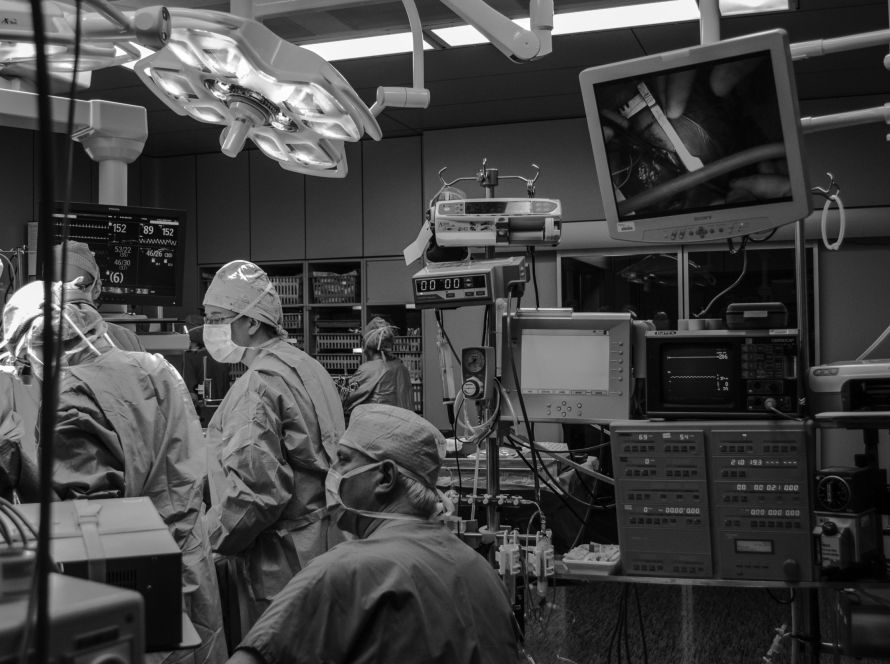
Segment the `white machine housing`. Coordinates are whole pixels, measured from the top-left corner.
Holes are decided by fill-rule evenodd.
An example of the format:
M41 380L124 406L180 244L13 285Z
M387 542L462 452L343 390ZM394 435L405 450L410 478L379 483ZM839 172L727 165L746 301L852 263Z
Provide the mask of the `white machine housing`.
M478 247L516 244L521 245L545 244L557 245L561 236L561 202L557 199L533 198L485 198L481 199L461 199L436 202L430 209L430 221L438 246Z
M887 395L890 388L890 359L874 359L876 360L842 361L811 367L808 373L807 387L810 413L865 411L873 412L890 410L890 400Z

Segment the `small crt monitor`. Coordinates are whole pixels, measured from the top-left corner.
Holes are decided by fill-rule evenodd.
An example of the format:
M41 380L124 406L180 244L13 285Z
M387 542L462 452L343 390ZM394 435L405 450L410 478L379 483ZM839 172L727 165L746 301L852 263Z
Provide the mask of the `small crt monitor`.
M108 205L74 202L67 209L68 239L87 243L94 256L101 272L102 286L101 303L114 303L132 305L177 306L182 304L182 293L185 240L185 210ZM59 244L63 236L64 204L56 203L53 212L52 244Z
M799 108L786 32L776 30L590 68L579 74L600 192L610 237L622 240L661 243L705 242L764 232L808 216L812 206L802 152Z
M747 418L796 417L799 406L798 367L798 331L793 329L762 330L651 331L646 333L646 413L649 418Z
M503 329L505 336L501 369L502 382L510 404L501 407L502 419L522 419L524 411L529 422L601 423L629 418L633 385L631 362L631 318L629 313L580 313L558 309L520 310L513 316L505 317Z

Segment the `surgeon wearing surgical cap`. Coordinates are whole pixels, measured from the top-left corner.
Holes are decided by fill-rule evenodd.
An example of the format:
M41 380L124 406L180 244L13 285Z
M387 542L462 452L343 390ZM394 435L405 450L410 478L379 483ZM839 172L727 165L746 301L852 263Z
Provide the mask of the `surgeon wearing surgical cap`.
M66 291L65 300L84 306L96 307L102 291L101 271L88 245L82 242L70 240L65 243L53 246L53 252L56 274L64 284ZM145 350L137 335L127 328L107 321L107 333L112 343L118 348L124 350L141 351ZM65 249L64 264L63 263L63 248Z
M207 467L201 427L181 377L160 355L119 350L105 338L105 323L96 310L70 302L61 307L56 290L53 300L52 324L60 338L59 397L53 433L54 463L52 474L53 488L60 499L149 497L182 552L182 584L184 609L201 639L201 645L191 650L146 654L145 662L215 664L227 658L217 580L208 538L204 528L202 490ZM19 362L28 364L39 379L45 378L43 283L34 281L13 294L3 311L4 345Z
M412 664L516 664L519 656L511 606L505 587L488 561L464 543L436 518L440 503L435 486L445 442L440 432L422 417L410 411L386 404L357 405L337 451L338 461L328 474L328 502L342 526L357 536L313 560L280 593L236 650L229 664L334 664L361 662Z
M331 376L317 361L286 340L280 300L267 274L253 263L236 259L218 270L203 299L205 314L203 337L206 349L216 361L245 364L247 369L228 390L207 428L211 506L206 518L213 550L224 557L220 571L228 586L234 586L241 615L229 622L229 633L234 644L236 637L244 634L293 575L343 537L332 524L325 504L324 481L344 429L342 406Z
M363 343L363 353L365 360L350 378L341 393L345 416L348 420L353 409L358 405L364 403L383 403L413 410L412 388L410 374L403 363L393 352L395 328L379 317L374 317L365 328Z

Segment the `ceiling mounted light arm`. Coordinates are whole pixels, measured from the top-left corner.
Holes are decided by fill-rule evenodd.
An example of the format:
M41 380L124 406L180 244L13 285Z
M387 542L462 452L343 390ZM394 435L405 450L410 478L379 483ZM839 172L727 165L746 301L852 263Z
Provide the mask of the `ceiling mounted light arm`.
M132 45L137 43L153 50L164 48L171 33L170 15L166 7L158 6L143 8L135 11L121 12L101 0L93 0L90 4L102 8L101 13L91 12L82 14L80 24L80 56L78 60L78 72L83 73L137 59L138 53ZM29 5L15 0L0 0L0 10L6 20L0 28L0 77L33 80L36 73L36 51ZM45 35L47 63L51 76L69 75L73 68L77 26L77 13L69 4L52 0L43 0L43 13L46 26Z
M552 34L554 9L553 0L530 0L530 30L523 29L507 17L491 7L483 0L439 0L469 24L477 29L496 47L509 58L517 62L532 61L549 54L552 50Z
M403 4L408 15L412 38L413 87L409 88L402 87L380 86L377 90L375 103L370 108L371 113L376 117L387 107L409 108L427 108L430 101L430 92L425 88L422 25L414 0L402 0Z
M153 6L139 9L131 12L117 12L128 22L122 28L117 20L110 23L111 18L104 13L100 16L96 15L85 15L82 20L82 33L85 39L92 41L110 41L115 42L132 41L151 49L156 50L162 48L167 44L171 31L171 23L169 11L163 6ZM95 0L91 0L89 4L97 4Z

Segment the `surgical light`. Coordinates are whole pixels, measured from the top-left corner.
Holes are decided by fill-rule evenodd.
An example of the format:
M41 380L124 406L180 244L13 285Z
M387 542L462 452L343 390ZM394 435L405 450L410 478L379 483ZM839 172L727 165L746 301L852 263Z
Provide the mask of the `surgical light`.
M141 44L155 50L165 45L170 33L169 14L166 8L157 6L124 13L104 0L90 0L89 4L99 12L84 11L81 18L80 49L77 66L79 73L125 63L140 57L135 44ZM0 0L0 14L4 19L0 27L0 76L33 80L36 70L36 49L33 43L33 29L29 6L15 0ZM73 6L52 0L43 0L42 7L46 28L46 47L47 67L52 72L71 72L74 68L77 15Z
M170 10L173 25L169 46L140 61L134 69L142 81L175 112L207 122L225 125L220 138L223 153L234 158L249 138L266 154L286 169L313 175L343 177L347 171L342 141L356 142L365 134L376 140L381 139L381 130L374 116L338 71L317 54L283 40L257 21L218 12L175 8Z

